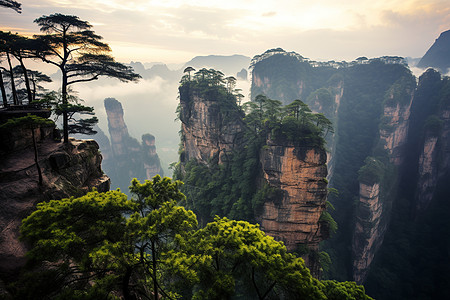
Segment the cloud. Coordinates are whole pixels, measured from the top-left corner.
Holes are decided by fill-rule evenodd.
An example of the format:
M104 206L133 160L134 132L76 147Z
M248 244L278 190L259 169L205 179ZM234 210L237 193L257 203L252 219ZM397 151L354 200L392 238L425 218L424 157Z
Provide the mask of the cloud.
M268 12L266 12L262 14L262 17L272 17L278 14L276 13L278 12L272 11Z

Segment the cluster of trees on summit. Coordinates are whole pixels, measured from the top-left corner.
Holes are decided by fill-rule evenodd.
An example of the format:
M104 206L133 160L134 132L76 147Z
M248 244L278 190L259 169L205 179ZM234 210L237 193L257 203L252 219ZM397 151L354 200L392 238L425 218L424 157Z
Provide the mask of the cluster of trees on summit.
M116 78L123 81L136 81L141 77L134 72L132 68L115 61L110 54L111 50L107 43L103 42L101 37L92 30L92 26L89 22L81 20L76 16L55 13L47 16L42 16L34 21L39 27L42 34L35 35L31 38L9 32L0 31L0 60L5 60L7 67L0 67L0 85L3 107L11 107L26 104L42 104L48 107L58 116L62 116L64 142L68 143L68 133L76 133L93 134L92 126L98 121L95 117L81 119L75 114L88 114L93 115L93 108L84 106L71 87L75 84L95 80L102 76ZM49 92L39 84L51 81L50 77L38 71L28 69L25 65L25 61L30 59L39 60L54 66L61 72L61 90ZM13 68L13 60L17 61L17 65ZM6 1L5 5L13 1Z
M316 147L323 150L325 142L324 137L328 134L333 132L332 122L321 113L313 113L305 103L298 99L287 105L283 106L281 101L271 99L262 94L257 96L254 101L248 102L242 104L240 90L236 90L233 79L226 77L219 71L203 69L191 74L194 70L188 67L179 87L181 105L178 108L179 119L189 125L189 118L192 113L194 97L198 96L203 101L211 101L210 111L217 111L217 115L211 116L214 120L219 120L218 128L231 128L233 124L238 124L243 131L237 133L235 150L219 154L208 161L199 162L194 159L188 160L185 154L185 149L180 148L180 163L175 168L174 177L184 182L183 191L187 197L183 204L194 211L198 216L201 224L205 224L214 219L215 215L226 216L233 219L256 222L264 201L278 201L282 199L283 193L280 189L264 184L259 180L261 175L260 154L270 140L283 145L295 145L301 147ZM335 224L332 218L322 218L332 227L335 231ZM220 164L218 155L222 155Z

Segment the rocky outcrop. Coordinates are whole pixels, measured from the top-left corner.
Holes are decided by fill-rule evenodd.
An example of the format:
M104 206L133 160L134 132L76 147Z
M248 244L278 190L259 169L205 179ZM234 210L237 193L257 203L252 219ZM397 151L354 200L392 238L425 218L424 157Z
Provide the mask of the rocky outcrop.
M326 238L328 233L326 224L321 221L321 216L326 208L327 186L327 169L326 162L327 156L325 150L319 147L296 146L284 141L272 140L269 136L258 154L247 159L259 159L259 170L252 170L257 178L252 178L262 191L266 187L272 191L266 194L261 207L256 209L255 216L256 220L267 234L284 243L289 251L296 251L298 247L307 248L309 255L304 256L306 264L316 277L319 273L318 255L319 242ZM227 154L242 151L248 143L243 137L246 127L238 110L231 116L229 110L223 110L224 103L220 104L215 98L187 91L187 85L180 87L180 119L182 123L182 134L183 152L181 158L181 166L191 160L208 165L227 163Z
M386 195L382 196L379 194L381 189L389 190L389 185L393 182L379 182L371 183L360 181L359 186L359 199L355 215L356 219L352 242L352 267L353 279L358 283L362 284L365 280L371 264L375 255L383 242L390 216L389 217L392 203L391 198ZM399 166L403 163L409 127L409 120L413 96L413 90L406 87L407 86L394 85L386 95L383 108L383 113L379 127L379 136L380 142L389 157L389 162L395 166Z
M139 143L138 140L130 136L124 118L124 112L121 103L117 100L113 98L106 98L104 101L105 109L107 114L109 131L111 140L111 153L104 163L104 168L108 170L108 174L111 178L114 188L120 187L122 191L127 192L130 181L134 178L141 180L150 179L159 174L163 177L163 172L159 158L156 152L155 137L149 134L142 135L142 144Z
M33 147L28 147L5 154L0 164L0 201L1 205L0 216L0 269L1 279L7 281L16 275L18 270L25 262L26 245L19 240L21 220L29 214L38 202L53 199L59 199L72 196L81 196L93 188L103 192L109 190L109 177L102 172L101 167L102 157L98 150L98 144L93 140L79 140L71 139L67 145L49 138L39 140L38 147L38 159L43 178L43 184L39 186L38 173L34 159L34 152ZM23 135L21 139L29 139L28 135ZM17 144L25 144L30 142L22 141Z
M210 159L217 158L220 164L226 157L226 155L242 144L244 125L241 117L228 116L222 112L218 101L213 98L200 97L197 93L190 96L180 97L181 112L180 117L182 124L183 139L182 140L184 152L180 158L182 162L187 162L192 159L201 162L207 163ZM180 87L180 89L185 89L189 87ZM182 95L186 92L179 92ZM235 116L237 112L232 113Z
M403 162L404 154L404 147L406 143L408 134L409 122L414 91L408 89L404 90L406 101L401 101L401 99L396 99L395 90L391 89L385 102L381 125L380 126L380 139L384 145L384 149L388 152L389 156L390 162L397 166L398 166Z
M360 183L360 192L358 206L356 214L357 218L354 232L352 245L353 265L353 279L359 284L363 283L365 279L370 266L375 255L382 243L386 229L386 223L382 222L383 210L383 205L380 198L380 183L375 183L371 184L365 183Z
M420 154L418 172L418 181L416 195L416 211L424 211L429 205L434 197L437 184L439 179L443 178L448 175L448 171L450 168L450 107L441 111L439 115L439 119L442 123L439 132L426 132L425 139Z
M126 154L127 152L127 146L126 141L129 137L128 130L123 117L124 114L122 106L120 102L113 98L106 98L104 101L105 108L107 115L109 132L110 136L112 152L115 157Z
M149 179L153 178L156 174L162 174L162 171L158 155L156 154L155 137L150 134L146 134L142 136L142 145L143 165L146 178Z
M258 217L262 230L276 239L283 241L289 251L295 251L300 244L317 253L319 244L324 238L324 232L321 227L320 217L326 208L327 186L326 175L327 177L326 156L325 151L317 148L275 144L269 141L261 152L260 159L264 178L269 185L282 191L281 197L266 201L263 205L262 214ZM315 269L313 262L305 256L306 263L313 273Z

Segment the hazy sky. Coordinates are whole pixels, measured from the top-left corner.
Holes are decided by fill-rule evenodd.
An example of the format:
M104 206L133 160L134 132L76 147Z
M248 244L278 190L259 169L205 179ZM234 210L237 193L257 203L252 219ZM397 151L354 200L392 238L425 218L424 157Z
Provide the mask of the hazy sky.
M448 0L346 0L342 1L328 0L303 1L299 0L225 0L221 1L207 0L193 0L189 1L173 0L156 1L138 0L21 0L23 13L18 14L9 9L0 9L0 28L21 33L38 33L38 28L32 21L38 17L58 12L76 15L94 25L94 30L109 43L116 58L124 63L129 61L178 63L185 62L198 55L219 54L223 55L240 54L252 57L271 48L281 47L288 51L294 51L312 59L352 60L360 56L372 57L390 55L421 57L441 32L450 29L450 6Z

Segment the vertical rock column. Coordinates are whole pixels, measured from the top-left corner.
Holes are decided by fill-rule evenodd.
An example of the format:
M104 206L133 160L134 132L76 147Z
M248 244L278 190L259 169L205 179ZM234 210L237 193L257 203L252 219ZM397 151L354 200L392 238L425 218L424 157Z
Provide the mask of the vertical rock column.
M265 202L259 220L262 230L276 239L283 241L289 251L295 251L299 245L304 245L317 254L319 242L325 238L321 229L320 215L326 209L327 183L325 179L327 175L326 154L324 150L310 147L297 147L290 145L278 145L270 144L262 150L260 158L264 178L269 185L283 191L278 199L270 199ZM306 263L315 276L318 271L317 262L312 260L308 257L304 257Z

